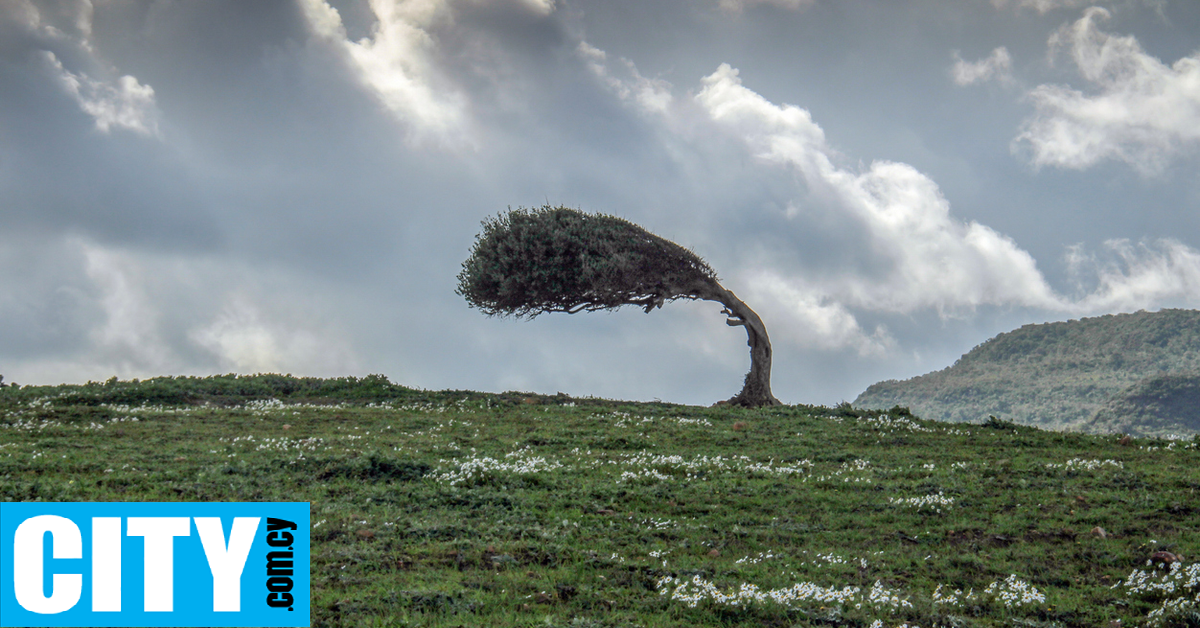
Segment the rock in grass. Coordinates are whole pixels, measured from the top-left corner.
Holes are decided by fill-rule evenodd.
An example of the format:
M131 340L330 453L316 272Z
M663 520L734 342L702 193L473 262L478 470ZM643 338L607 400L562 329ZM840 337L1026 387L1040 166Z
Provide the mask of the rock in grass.
M1151 563L1164 565L1169 567L1172 564L1183 560L1183 556L1167 551L1157 551L1152 554L1149 559Z

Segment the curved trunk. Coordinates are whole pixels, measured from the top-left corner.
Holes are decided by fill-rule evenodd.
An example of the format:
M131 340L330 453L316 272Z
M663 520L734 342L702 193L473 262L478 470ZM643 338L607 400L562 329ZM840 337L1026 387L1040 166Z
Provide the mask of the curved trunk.
M747 373L742 391L724 403L749 407L756 407L783 404L773 396L770 386L772 352L768 334L762 321L756 313L730 291L714 281L712 285L696 291L697 298L719 302L726 308L722 312L728 316L726 323L731 326L743 326L747 332L751 358L750 371Z

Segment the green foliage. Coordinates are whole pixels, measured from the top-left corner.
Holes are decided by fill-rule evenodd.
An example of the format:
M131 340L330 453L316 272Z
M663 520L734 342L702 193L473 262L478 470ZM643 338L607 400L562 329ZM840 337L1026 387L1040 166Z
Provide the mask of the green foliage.
M1010 421L1000 419L993 415L990 415L980 426L984 428L1002 430L1016 430L1018 425Z
M1200 371L1200 312L1192 310L1163 310L1155 313L1141 312L1027 326L992 338L961 357L952 367L904 381L891 380L874 384L855 400L855 405L871 408L885 408L899 404L926 418L947 421L980 421L992 414L1019 423L1053 429L1074 429L1104 433L1112 428L1112 421L1094 422L1093 417L1113 398L1143 379L1162 375ZM1145 423L1143 434L1166 433Z
M1200 489L1196 468L1200 442L1118 438L1051 432L998 420L987 426L930 422L902 412L820 407L710 408L510 393L416 391L378 380L289 380L270 377L239 382L215 378L179 378L9 390L0 395L0 501L305 501L311 503L313 626L807 627L954 626L969 628L1020 626L1194 626L1181 602L1200 592L1182 580L1171 590L1130 584L1165 582L1166 571L1145 564L1160 549L1193 559L1200 554L1200 511L1190 496ZM778 591L803 582L830 592L857 589L849 603L834 599L724 603L706 597L690 607L666 578L709 583L721 592L736 593L743 584ZM147 397L170 382L191 405L111 403L113 390ZM1034 588L1045 599L1010 604L987 588L1014 594ZM909 605L868 599L872 590L884 591ZM321 389L340 391L337 399L307 395ZM288 398L260 396L267 390L290 390Z
M1092 420L1091 425L1097 432L1124 433L1140 436L1167 436L1173 434L1185 434L1200 433L1200 374L1192 373L1153 376L1140 381L1111 398Z
M224 404L257 399L275 399L298 400L313 398L338 400L379 401L410 397L418 393L412 389L392 383L384 375L369 375L363 378L347 377L325 379L274 374L239 375L229 374L204 377L181 376L122 381L114 377L104 382L92 382L82 385L0 387L0 407L40 398L53 398L61 405L139 404L193 405L204 403Z
M488 315L512 315L529 318L545 312L573 312L583 310L613 309L625 305L638 305L649 309L666 301L691 295L697 286L706 286L716 281L716 273L694 253L620 218L547 205L537 209L517 208L485 221L472 250L459 275L457 293Z

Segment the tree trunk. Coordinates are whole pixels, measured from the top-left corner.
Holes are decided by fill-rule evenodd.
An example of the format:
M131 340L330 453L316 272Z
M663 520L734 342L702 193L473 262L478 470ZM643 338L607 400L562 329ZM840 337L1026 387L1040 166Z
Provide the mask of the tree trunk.
M741 392L726 402L732 405L754 407L782 405L780 401L772 395L770 385L772 350L765 326L759 316L733 293L714 281L712 286L707 286L707 290L698 291L698 298L719 302L726 307L723 311L728 317L727 324L731 326L743 326L747 331L751 357L751 365Z

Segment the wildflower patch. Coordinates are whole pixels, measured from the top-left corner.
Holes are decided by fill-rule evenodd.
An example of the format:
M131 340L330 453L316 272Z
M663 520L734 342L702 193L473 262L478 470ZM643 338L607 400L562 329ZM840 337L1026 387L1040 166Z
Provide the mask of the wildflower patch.
M946 496L941 490L936 494L906 498L889 498L889 503L894 505L912 507L919 510L924 509L931 509L941 514L942 508L952 506L955 502L955 497Z
M877 581L867 592L857 586L825 587L809 582L800 582L784 588L764 590L752 583L745 583L724 590L697 575L689 579L682 579L672 576L664 576L657 581L656 586L661 596L669 596L669 600L682 602L693 609L704 602L719 606L742 607L757 604L772 604L792 609L804 606L837 604L858 609L866 607L895 609L912 607L911 603Z
M1123 582L1113 586L1123 588L1127 596L1158 603L1158 607L1148 613L1147 618L1152 626L1161 625L1173 619L1184 619L1190 617L1194 620L1200 613L1200 563L1194 563L1185 566L1183 562L1179 561L1170 564L1165 571L1154 569L1134 570Z

